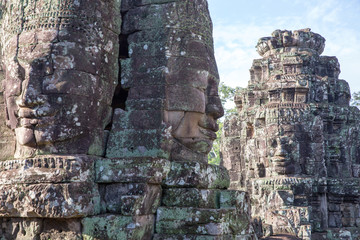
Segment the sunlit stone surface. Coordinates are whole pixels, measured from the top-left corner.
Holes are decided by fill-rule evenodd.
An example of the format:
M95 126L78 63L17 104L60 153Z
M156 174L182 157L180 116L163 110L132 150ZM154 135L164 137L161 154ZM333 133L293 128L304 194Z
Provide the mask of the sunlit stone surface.
M309 29L296 30L298 31L275 30L270 37L261 38L257 45L257 51L263 58L254 60L250 72L251 79L247 88L242 90L235 98L238 114L226 120L224 127L225 138L222 149L223 159L222 165L228 169L230 174L230 188L248 191L251 201L251 217L258 236L274 234L289 233L304 239L359 239L360 216L359 198L360 182L359 168L360 164L359 145L359 109L349 106L350 92L348 83L338 78L340 71L340 66L336 57L321 56L325 46L325 39Z

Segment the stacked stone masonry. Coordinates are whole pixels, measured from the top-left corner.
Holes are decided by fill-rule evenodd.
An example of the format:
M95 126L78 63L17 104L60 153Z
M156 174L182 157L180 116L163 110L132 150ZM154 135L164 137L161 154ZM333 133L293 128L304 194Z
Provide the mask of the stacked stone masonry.
M340 71L340 66L336 57L321 56L325 46L325 39L309 29L296 30L298 31L275 30L270 37L261 38L257 45L257 51L263 58L254 60L250 72L251 77L248 87L237 94L234 98L238 113L225 121L224 141L222 148L223 159L222 164L230 171L230 189L248 191L251 201L251 219L258 237L280 234L290 234L305 239L360 239L360 191L359 166L360 161L359 150L359 123L360 111L355 107L349 106L350 92L348 83L338 78Z
M0 240L97 239L175 239L257 239L250 224L248 198L244 191L227 190L230 183L228 171L223 167L207 165L207 156L218 129L216 122L224 113L218 94L219 77L214 56L211 21L206 0L12 0L1 2L1 75L0 104L3 110L0 115Z

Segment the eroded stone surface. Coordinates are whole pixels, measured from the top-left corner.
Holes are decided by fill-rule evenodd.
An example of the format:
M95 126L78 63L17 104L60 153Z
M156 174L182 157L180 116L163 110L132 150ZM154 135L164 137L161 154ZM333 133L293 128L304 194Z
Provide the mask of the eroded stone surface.
M352 229L359 227L356 222L359 218L358 158L359 136L358 131L360 113L357 107L349 107L350 91L347 82L338 78L340 71L340 67L337 58L320 55L324 49L324 38L308 29L296 30L298 31L276 30L271 37L260 38L256 48L263 58L254 60L250 71L251 79L247 88L242 90L235 98L238 114L226 120L224 125L223 164L230 172L231 188L249 191L252 205L251 215L259 236L274 234L287 233L306 239L313 239L311 234L331 239L339 238L339 231L347 231L355 239L359 235Z
M151 185L144 183L128 183L126 184L111 184L106 186L105 192L104 199L106 206L108 212L112 213L116 213L128 216L137 215L145 215L154 214L159 206L161 197L161 185Z
M206 0L72 0L66 1L48 0L32 1L12 0L1 3L1 58L4 71L0 71L0 79L5 87L0 89L0 103L6 110L0 117L10 127L3 131L5 124L0 126L0 160L7 160L0 163L0 215L2 239L134 239L159 239L167 235L172 239L248 239L256 239L250 226L248 200L244 192L227 190L230 178L224 167L207 165L207 157L218 129L216 120L224 114L218 94L219 77L214 56L211 21ZM184 202L174 201L170 207L161 206L170 216L154 218L161 204L167 205L179 188L189 188L193 191L184 192ZM166 189L169 198L162 201L162 189ZM200 216L201 222L188 216ZM170 217L177 214L175 223Z
M30 185L24 184L0 185L0 217L33 217L56 218L67 218L82 217L99 213L100 211L100 198L99 193L95 184L91 182L85 182L79 183L73 182L75 183L53 184L34 184Z
M155 184L160 184L165 177L170 171L170 161L165 159L143 159L98 159L95 166L96 168L96 182L103 183L126 182L145 182Z
M117 81L118 71L118 55L119 51L118 36L121 22L120 13L120 1L70 1L62 2L45 0L28 3L18 0L5 2L2 6L1 44L3 48L3 60L5 72L4 89L4 95L7 114L7 123L15 132L17 144L15 158L32 157L37 153L88 154L101 155L104 148L103 144L104 127L109 123L111 111L110 105Z
M108 215L101 215L96 217L88 218L84 218L82 221L83 231L82 236L84 240L93 240L112 239L116 240L131 239L150 239L153 233L154 221L154 215L136 216L132 217L130 216Z
M241 233L247 231L249 227L249 223L246 215L241 215L237 213L235 208L225 209L208 209L186 208L178 208L159 207L157 214L157 222L156 229L157 233L186 235L187 234L210 235L236 235Z
M9 160L0 162L0 184L25 184L48 183L59 183L76 182L93 181L95 172L94 165L94 161L96 158L86 155L74 155L70 156L52 155L40 156L33 158L14 160Z
M225 168L217 166L209 165L205 163L197 162L172 162L171 169L167 177L164 181L164 185L168 187L194 187L202 189L223 188L227 188L229 185L229 178L228 173Z

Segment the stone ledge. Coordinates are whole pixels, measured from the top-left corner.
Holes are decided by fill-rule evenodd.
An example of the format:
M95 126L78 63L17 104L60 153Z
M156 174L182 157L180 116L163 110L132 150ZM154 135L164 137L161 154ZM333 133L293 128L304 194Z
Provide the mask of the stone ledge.
M170 162L164 159L150 158L140 158L136 159L98 159L95 164L96 179L95 181L99 183L126 183L143 182L155 184L161 184L162 181L166 176L170 170Z
M214 165L210 165L206 163L194 162L171 162L171 169L167 177L163 182L163 185L168 188L182 188L187 187L203 189L225 189L229 187L230 183L229 175L227 171L224 167Z
M24 184L8 185L0 185L0 217L31 217L54 218L74 218L83 217L100 213L100 196L96 184L89 182L85 182L81 183L48 184L38 184L28 185Z
M166 159L169 158L170 136L169 129L162 128L164 129L154 129L146 130L138 129L140 130L130 129L121 130L119 129L112 129L110 132L106 155L107 158L125 158L130 157L134 158L139 157L145 157L162 158Z
M144 183L118 183L114 184L104 185L105 190L104 199L106 207L106 211L110 213L115 213L129 216L134 215L142 215L155 214L156 211L160 203L161 191L161 185L151 185Z
M217 209L222 208L233 208L235 207L242 211L248 209L248 204L245 198L246 193L244 192L233 190L204 189L188 188L172 188L163 190L162 205L168 207L184 207L207 208Z
M258 239L250 235L245 234L243 235L224 235L220 236L202 235L186 235L166 234L155 234L153 239L156 240L236 240L253 240Z
M240 234L249 229L249 220L245 214L239 214L235 208L223 209L213 209L191 208L178 208L160 207L157 212L156 227L156 232L160 234L189 234L210 235L214 236L221 235L233 235Z
M97 158L86 155L79 155L67 156L57 155L49 156L43 155L45 156L38 156L34 158L30 158L21 160L9 160L0 162L0 184L24 184L47 183L60 183L77 182L94 181L94 160Z
M121 240L128 239L151 239L154 229L154 215L137 216L133 217L129 216L112 215L108 214L104 215L86 218L82 219L82 227L83 225L82 235L84 240L103 239Z

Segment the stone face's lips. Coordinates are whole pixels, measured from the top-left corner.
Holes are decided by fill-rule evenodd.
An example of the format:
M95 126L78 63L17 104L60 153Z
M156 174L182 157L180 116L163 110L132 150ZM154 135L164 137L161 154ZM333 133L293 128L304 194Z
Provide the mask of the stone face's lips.
M278 156L279 157L275 157L271 158L271 161L275 163L286 163L290 162L289 159L284 157Z
M200 132L210 139L211 140L215 140L217 136L215 131L208 129L200 128Z
M38 123L38 119L28 118L20 118L20 125L21 127L30 128L34 125L36 125Z
M213 140L206 136L202 137L188 137L179 139L179 140L181 143L182 144L188 148L196 152L205 154L209 153L211 149L213 144Z
M36 111L34 109L26 108L19 108L18 112L18 116L21 118L33 118L37 117Z

